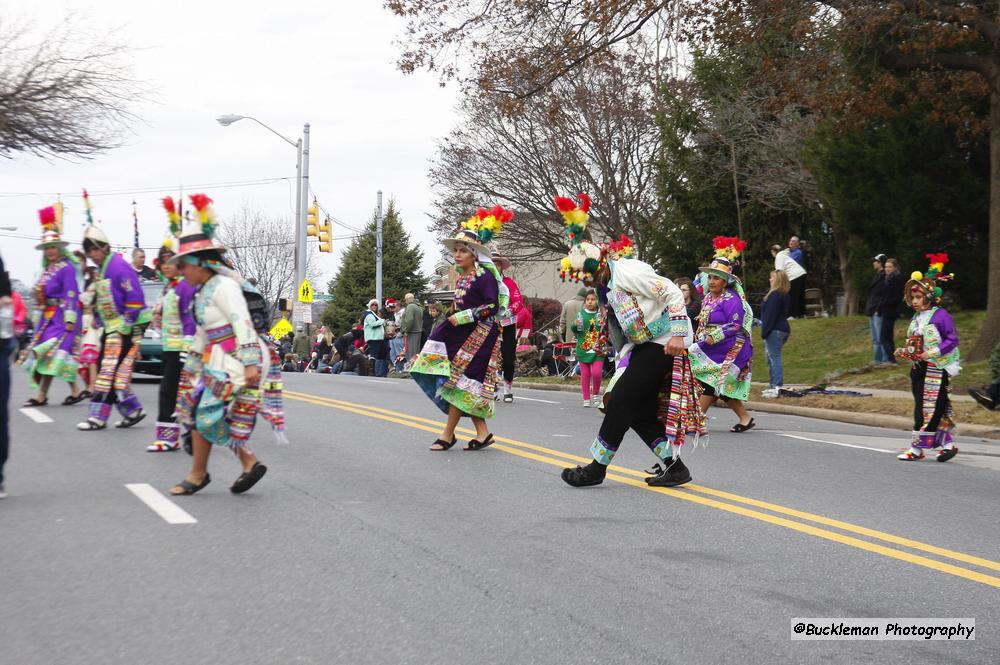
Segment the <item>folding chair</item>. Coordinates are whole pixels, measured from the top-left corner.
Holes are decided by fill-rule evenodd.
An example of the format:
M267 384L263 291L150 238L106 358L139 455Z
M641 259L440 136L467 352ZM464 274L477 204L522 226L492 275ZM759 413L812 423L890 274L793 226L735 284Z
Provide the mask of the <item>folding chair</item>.
M559 371L558 375L565 378L571 377L575 374L578 363L575 354L576 345L575 342L558 343L553 345L553 358L557 364L557 369L559 369L559 363L562 363L563 369Z

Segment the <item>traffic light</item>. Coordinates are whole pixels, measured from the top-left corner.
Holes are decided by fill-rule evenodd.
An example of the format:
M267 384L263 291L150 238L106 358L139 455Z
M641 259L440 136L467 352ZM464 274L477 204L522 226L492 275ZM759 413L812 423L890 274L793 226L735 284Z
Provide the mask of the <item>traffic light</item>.
M306 233L307 237L315 237L318 233L318 206L315 198L313 202L307 209L307 229Z
M320 225L318 233L319 247L319 251L328 253L332 252L332 224L329 216L326 217L322 225Z

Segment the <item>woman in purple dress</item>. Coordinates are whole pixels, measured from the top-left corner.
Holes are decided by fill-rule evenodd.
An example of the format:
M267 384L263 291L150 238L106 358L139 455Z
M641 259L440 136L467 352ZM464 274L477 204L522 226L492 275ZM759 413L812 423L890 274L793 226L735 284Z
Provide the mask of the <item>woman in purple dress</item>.
M490 252L482 243L484 232L467 228L471 221L453 237L442 241L452 252L460 276L455 288L455 299L451 315L433 331L411 367L411 375L422 389L448 418L440 438L429 448L434 451L448 450L456 443L455 430L462 416L471 417L477 434L463 450L479 450L492 444L494 440L486 425L486 419L492 418L500 364L499 327L496 318L502 301L500 285L502 279L492 261ZM488 211L480 211L480 220L490 220L483 213L492 217L497 229L513 215L498 207Z
M63 402L64 406L75 404L83 399L82 392L78 389L76 378L79 365L77 360L79 335L78 322L82 313L79 300L81 275L79 266L74 256L65 249L68 243L60 239L61 215L61 204L38 211L43 230L42 242L35 247L42 250L44 271L34 289L35 304L40 313L35 334L30 344L25 365L33 387L37 386L38 392L36 396L27 400L23 406L43 406L48 403L47 392L54 377L70 383L71 393Z
M707 277L707 292L703 299L694 343L688 351L694 376L702 385L701 407L704 412L720 398L738 415L740 421L729 431L737 433L745 432L756 425L746 409L745 403L749 397L753 348L751 338L753 316L738 279L732 272L732 260L718 255L709 266L700 268Z

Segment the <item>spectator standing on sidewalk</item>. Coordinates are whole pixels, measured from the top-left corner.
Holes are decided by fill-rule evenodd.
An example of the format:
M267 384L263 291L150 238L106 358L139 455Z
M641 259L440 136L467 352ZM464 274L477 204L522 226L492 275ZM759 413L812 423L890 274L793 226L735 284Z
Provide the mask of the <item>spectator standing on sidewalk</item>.
M762 321L761 336L764 341L769 370L769 388L763 392L763 397L778 397L779 390L783 385L782 349L791 332L788 320L790 283L784 271L774 270L770 276L770 289L763 302L761 317Z
M790 283L790 316L794 318L802 318L805 313L805 288L806 280L805 255L797 236L792 236L788 243L788 257L798 266L798 270L786 261L785 270L789 277ZM793 277L790 271L794 272L798 275Z
M873 356L873 362L878 365L891 361L891 356L887 357L881 338L882 320L879 311L884 296L885 284L885 267L887 259L886 254L880 253L873 257L872 264L874 272L870 285L865 307L865 313L869 317Z
M388 346L385 337L386 320L379 316L379 302L376 298L369 301L369 308L363 318L364 338L368 348L368 353L374 361L374 372L377 377L384 377L387 373Z
M771 252L774 257L774 269L784 271L789 280L791 287L789 305L789 317L801 316L802 314L795 315L794 300L796 284L801 286L803 303L802 308L802 313L804 313L804 290L806 270L803 265L796 261L792 256L790 248L782 248L776 244L771 247ZM798 238L793 238L798 244ZM801 257L801 249L798 250Z
M899 363L895 360L894 327L895 323L899 316L904 293L904 283L896 259L890 258L886 260L883 296L878 310L881 321L880 338L886 359L885 362L894 365Z
M701 310L701 299L697 290L691 278L682 276L675 279L674 282L680 289L685 299L685 307L690 321L692 325L692 329L696 329L698 316Z
M583 307L584 299L588 289L584 287L578 290L575 296L564 303L560 317L560 333L562 334L564 342L575 342L576 338L576 334L573 330L577 316Z
M403 339L403 352L405 361L409 361L420 352L423 323L423 308L416 302L413 293L408 293L403 296L405 305L400 321L400 332Z
M13 305L11 284L3 263L2 257L0 257L0 500L7 497L4 476L4 466L8 457L9 447L9 416L10 374L10 357L15 347L13 328Z

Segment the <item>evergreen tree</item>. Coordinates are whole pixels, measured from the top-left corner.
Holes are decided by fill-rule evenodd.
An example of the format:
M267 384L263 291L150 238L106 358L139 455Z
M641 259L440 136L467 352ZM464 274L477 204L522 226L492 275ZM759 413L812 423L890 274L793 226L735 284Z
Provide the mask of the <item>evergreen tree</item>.
M368 301L375 297L376 278L375 271L375 239L377 218L375 214L362 232L344 252L339 271L327 288L334 298L327 306L322 316L322 322L335 334L343 334L363 315ZM383 223L383 297L393 297L400 301L405 293L423 294L428 280L420 272L422 253L418 247L411 244L410 238L404 227L394 201L390 199Z

